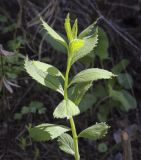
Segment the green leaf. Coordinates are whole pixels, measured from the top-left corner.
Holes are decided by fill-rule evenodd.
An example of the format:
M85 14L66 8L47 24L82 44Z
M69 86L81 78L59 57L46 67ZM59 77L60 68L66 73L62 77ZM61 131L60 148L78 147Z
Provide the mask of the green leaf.
M115 75L108 71L103 69L93 68L89 69L87 69L80 72L74 77L70 83L70 85L76 83L86 82L99 80L100 79L109 79L115 76Z
M129 60L125 59L122 60L112 68L112 72L115 74L119 74L120 73L124 70L125 70L125 69L128 65L129 64Z
M113 88L109 86L109 93L110 97L112 97L115 101L119 101L122 105L122 107L119 107L124 111L129 111L131 109L135 109L137 105L136 99L128 92L125 90L118 91L111 89Z
M98 111L97 115L99 122L106 122L111 109L108 102L107 104L105 101L105 103L99 106L98 107ZM112 104L112 103L111 102L111 104Z
M107 57L108 59L108 53L109 41L107 36L105 32L102 28L98 27L98 43L95 49L94 53L102 60L106 59Z
M46 141L54 139L58 137L64 133L70 130L68 127L61 125L51 124L46 123L39 125L32 128L27 129L29 130L29 133L31 137L32 138L37 141Z
M76 37L77 39L78 28L78 24L77 19L76 19L72 28L72 32L74 40Z
M50 36L61 44L67 48L67 44L65 40L56 32L42 19L41 18L42 24L44 28Z
M133 86L133 80L130 74L126 73L120 73L117 78L118 81L120 85L126 89L131 89Z
M107 134L107 131L109 127L106 123L96 123L96 124L84 130L80 133L79 133L78 137L89 138L87 139L96 140L101 139L103 137Z
M37 69L44 71L42 72L47 72L49 75L54 76L59 76L63 78L64 80L64 77L60 71L55 67L49 64L44 63L39 61L32 61L35 67L39 68Z
M64 100L60 103L59 104L55 110L53 114L55 118L65 118L69 119L71 117L79 114L80 112L78 106L75 105L71 100L67 99L68 100Z
M74 53L71 61L71 65L81 58L82 58L91 52L94 48L94 46L95 48L98 40L98 30L96 30L93 35L90 36L83 39L84 40L84 44L79 50Z
M44 38L45 42L49 43L53 48L59 52L65 53L66 55L67 51L66 47L59 42L57 41L51 36L43 30L44 31L39 32L40 35ZM57 34L61 35L65 40L67 38L63 35L59 33Z
M85 29L79 34L79 38L81 39L87 36L92 35L93 31L94 32L96 28L96 22L93 23Z
M71 27L70 22L70 17L68 12L66 19L65 20L65 24L64 24L67 36L69 41L73 40L73 36Z
M34 79L41 84L50 88L56 91L57 91L63 95L64 93L63 88L60 81L59 80L58 76L61 76L61 72L56 68L50 65L40 62L36 61L31 61L27 59L29 58L26 58L25 63L25 68L28 74Z
M83 47L84 43L84 40L79 39L75 39L71 41L69 47L70 45L70 52L71 54L75 54L75 52L79 51L80 48Z
M75 152L74 149L74 145L72 137L69 135L69 134L65 133L63 134L58 138L59 148L63 151L74 156Z
M79 83L74 85L73 87L69 88L69 91L68 91L70 99L77 105L79 105L80 102L83 97L88 90L92 85L92 82L85 82L83 83Z
M93 94L87 93L82 100L79 105L80 113L84 112L90 108L94 105L97 99L96 98Z

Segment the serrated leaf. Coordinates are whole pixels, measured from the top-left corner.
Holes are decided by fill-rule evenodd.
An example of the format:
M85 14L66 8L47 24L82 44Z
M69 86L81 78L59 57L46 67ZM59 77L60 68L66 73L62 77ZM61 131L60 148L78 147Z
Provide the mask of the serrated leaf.
M89 69L87 69L80 72L74 77L70 83L70 85L76 83L80 83L84 82L95 81L101 79L109 79L115 76L115 75L108 71L103 69L93 68Z
M109 93L110 97L111 97L115 100L120 102L122 105L122 107L119 107L124 111L129 111L131 109L135 109L137 105L136 99L128 92L125 90L118 91L111 89L113 88L109 86Z
M33 59L32 63L33 61L34 67L35 65L38 69L44 71L42 72L47 72L49 75L54 76L59 76L64 78L61 72L55 67L49 64L44 63L39 61L34 61Z
M94 32L96 28L95 24L96 26L96 22L95 22L90 25L80 33L78 37L81 39L87 36L92 35L93 31Z
M78 28L78 24L77 19L76 19L73 25L72 30L73 37L74 39L77 38Z
M67 48L67 44L65 40L56 32L42 19L41 18L42 24L44 28L50 36L61 44Z
M54 124L45 123L40 125L39 125L32 128L27 129L29 130L29 133L31 137L32 138L37 141L46 141L54 139L58 137L64 133L70 130L68 127L62 125L58 125Z
M71 41L69 47L70 45L70 52L71 54L75 54L75 52L77 52L82 46L83 48L84 43L84 40L79 39L75 39Z
M79 114L80 112L78 106L77 106L70 100L69 99L61 101L55 110L53 114L55 118L65 118L69 119L71 117Z
M68 134L66 133L63 134L58 138L59 148L66 153L70 154L74 156L75 152L74 149L74 145L72 137Z
M35 61L31 61L26 58L25 63L25 68L28 74L34 79L41 84L50 88L56 91L57 91L63 95L64 91L63 93L63 88L60 81L58 75L59 77L61 73L54 67L50 65L42 63L42 62Z
M107 57L108 59L108 53L109 41L107 36L105 32L102 28L98 27L98 43L94 51L95 54L102 60L106 59Z
M66 19L65 20L65 24L64 24L67 36L69 41L71 41L73 38L73 36L70 22L70 17L68 12Z
M109 127L106 123L96 123L96 124L84 130L80 133L79 133L78 137L89 138L87 139L96 140L103 138L107 133L107 131Z
M83 83L79 83L74 85L73 87L69 88L69 91L68 91L70 99L77 105L79 105L80 102L83 97L88 90L92 85L92 82L85 82Z
M77 61L78 60L82 58L91 52L94 48L94 46L95 48L98 40L98 31L96 30L94 34L90 36L83 39L84 41L84 45L77 51L75 52L77 53L74 53L71 61L71 65Z
M131 89L133 86L133 80L130 74L126 73L120 73L117 78L118 81L120 85L126 89Z

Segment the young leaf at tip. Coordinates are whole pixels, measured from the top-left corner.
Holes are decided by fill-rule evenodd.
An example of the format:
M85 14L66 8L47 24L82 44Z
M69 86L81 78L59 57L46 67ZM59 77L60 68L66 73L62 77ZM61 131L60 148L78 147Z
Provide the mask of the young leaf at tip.
M76 39L77 38L78 30L78 22L76 18L72 28L73 39Z
M73 40L72 28L71 27L70 20L70 16L68 12L66 19L65 18L65 23L64 24L67 36L69 41Z
M94 33L90 36L86 37L82 39L84 41L84 45L78 50L75 52L74 53L71 61L71 65L74 64L74 63L88 54L96 47L98 39L98 30L96 29Z

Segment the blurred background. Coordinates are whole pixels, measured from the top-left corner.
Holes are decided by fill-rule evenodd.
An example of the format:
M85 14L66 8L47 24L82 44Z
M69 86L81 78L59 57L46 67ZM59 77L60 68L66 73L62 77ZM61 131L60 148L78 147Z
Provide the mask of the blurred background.
M79 143L82 160L139 160L141 157L141 120L140 116L141 110L141 0L58 0L4 0L0 0L0 160L71 160L73 158L60 151L58 147L57 141L40 143L34 142L29 136L27 128L30 124L35 125L45 122L55 122L69 125L67 121L53 119L52 112L62 98L58 93L54 93L49 89L38 84L27 75L24 68L24 59L27 54L32 59L40 60L47 63L52 64L65 72L66 62L66 56L63 49L59 46L52 47L53 41L42 28L40 20L40 16L59 33L65 34L64 27L64 19L69 11L72 22L77 18L79 26L79 33L90 24L97 20L99 32L99 44L93 52L93 54L82 59L74 65L70 75L73 75L85 68L96 67L107 69L118 75L117 79L96 82L83 99L80 105L81 114L75 119L78 132L97 122L107 122L111 127L107 136L103 139L98 141L82 140ZM126 153L129 156L125 157Z

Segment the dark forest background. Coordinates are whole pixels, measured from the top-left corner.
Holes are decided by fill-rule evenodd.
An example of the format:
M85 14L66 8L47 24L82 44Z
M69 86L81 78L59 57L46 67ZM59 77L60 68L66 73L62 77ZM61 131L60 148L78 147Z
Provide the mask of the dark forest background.
M107 100L108 93L102 88L93 88L89 93L83 105L85 111L79 117L75 118L78 131L87 127L98 121L106 121L111 127L107 136L102 140L96 141L80 140L80 153L83 160L140 160L141 158L141 78L141 0L49 0L0 0L0 43L2 46L0 49L0 135L0 160L71 160L72 158L59 150L56 141L52 142L39 143L32 141L28 134L27 127L29 124L36 125L45 122L68 123L61 120L54 120L52 114L55 107L60 102L61 98L58 94L53 92L49 89L43 87L38 84L27 75L24 69L23 62L25 56L27 55L32 59L36 59L52 64L65 72L66 56L60 51L54 49L48 42L48 40L43 32L39 16L42 16L45 21L60 33L65 34L64 29L64 19L69 11L72 21L77 17L79 26L79 32L92 23L97 20L98 26L102 29L103 41L101 42L106 48L99 50L107 54L102 59L98 54L90 59L85 58L80 62L74 65L72 73L76 73L85 68L92 66L103 68L111 70L115 67L120 75L119 79L114 88L115 94ZM8 56L1 55L7 51L15 53L14 55ZM127 141L121 140L122 135L129 137ZM99 86L105 86L103 81L97 84ZM129 157L125 159L124 155L127 151ZM124 88L126 91L126 96L121 92ZM93 101L94 97L98 98ZM105 106L105 109L100 109Z

